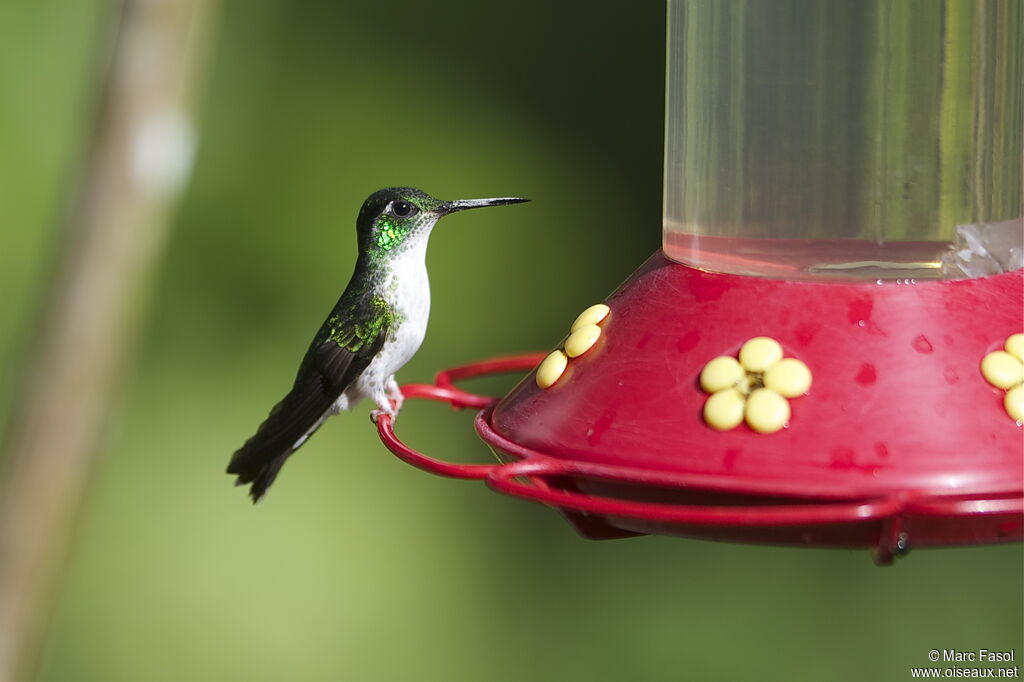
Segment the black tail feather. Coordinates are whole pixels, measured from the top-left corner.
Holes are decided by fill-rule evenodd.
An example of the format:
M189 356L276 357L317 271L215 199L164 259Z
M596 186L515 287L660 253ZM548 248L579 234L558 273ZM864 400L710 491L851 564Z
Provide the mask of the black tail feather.
M251 438L233 454L226 473L237 475L237 485L252 483L250 494L254 501L259 501L274 481L286 459L313 434L332 412L332 407L348 386L355 381L379 350L386 336L387 329L383 328L374 341L361 347L360 353L355 353L331 341L315 340L302 363L290 392L276 405Z
M260 501L276 478L286 460L319 429L322 422L317 423L301 438L282 448L278 440L270 436L273 431L273 419L279 412L280 404L273 409L270 416L260 427L256 434L245 443L233 456L227 468L227 473L237 475L235 486L243 486L251 483L249 494L255 504Z
M242 472L229 470L229 472L238 474L235 485L242 486L251 483L249 494L255 504L260 501L276 478L285 461L295 451L290 449L284 453L261 465L255 469Z

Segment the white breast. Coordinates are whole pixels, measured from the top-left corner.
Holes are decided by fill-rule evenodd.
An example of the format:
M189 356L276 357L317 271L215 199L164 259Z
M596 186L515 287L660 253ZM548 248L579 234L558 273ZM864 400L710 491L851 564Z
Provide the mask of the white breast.
M425 259L426 239L421 246L411 249L399 257L393 268L392 280L386 288L388 303L393 306L398 316L399 323L391 338L387 343L388 357L385 366L387 376L391 376L410 360L419 348L425 336L430 310L430 294Z
M382 283L382 293L388 303L395 311L398 323L390 332L381 350L360 377L353 389L340 399L335 409L350 409L359 399L383 396L387 381L410 360L419 348L425 336L430 308L430 293L425 261L426 239L420 244L412 247L397 257L393 262L389 279Z

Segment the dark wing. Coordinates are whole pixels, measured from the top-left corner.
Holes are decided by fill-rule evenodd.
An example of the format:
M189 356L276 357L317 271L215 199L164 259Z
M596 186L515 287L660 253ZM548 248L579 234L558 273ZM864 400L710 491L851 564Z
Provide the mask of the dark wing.
M236 485L252 483L250 494L255 503L263 496L288 456L297 449L296 443L304 436L311 435L326 412L350 384L360 376L385 341L389 329L384 325L370 343L364 343L353 352L329 339L314 343L301 366L291 390L273 409L254 435L232 456L227 472L238 476Z

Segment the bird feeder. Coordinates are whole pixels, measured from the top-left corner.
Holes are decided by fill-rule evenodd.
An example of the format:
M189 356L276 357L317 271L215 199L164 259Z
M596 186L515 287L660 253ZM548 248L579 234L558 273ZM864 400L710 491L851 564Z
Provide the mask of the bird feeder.
M439 373L434 384L404 386L405 395L479 410L474 427L500 460L496 465L451 465L403 445L386 418L377 423L383 443L406 462L440 475L484 480L495 490L555 507L586 537L598 539L652 533L731 541L826 547L868 547L883 565L910 548L1020 541L1024 535L1024 471L1021 422L1024 418L1024 273L1022 269L1021 5L954 0L916 5L885 2L669 0L663 247L602 302L566 322L564 341L551 352L487 361ZM460 379L510 370L529 372L511 392L499 399L471 394L454 385Z

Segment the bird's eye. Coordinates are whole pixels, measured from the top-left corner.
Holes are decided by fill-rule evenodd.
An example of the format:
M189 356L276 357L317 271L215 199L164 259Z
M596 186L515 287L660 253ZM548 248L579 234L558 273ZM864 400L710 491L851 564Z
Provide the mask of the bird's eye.
M391 213L398 218L408 218L415 214L418 210L414 205L406 201L399 200L392 203L391 208Z

